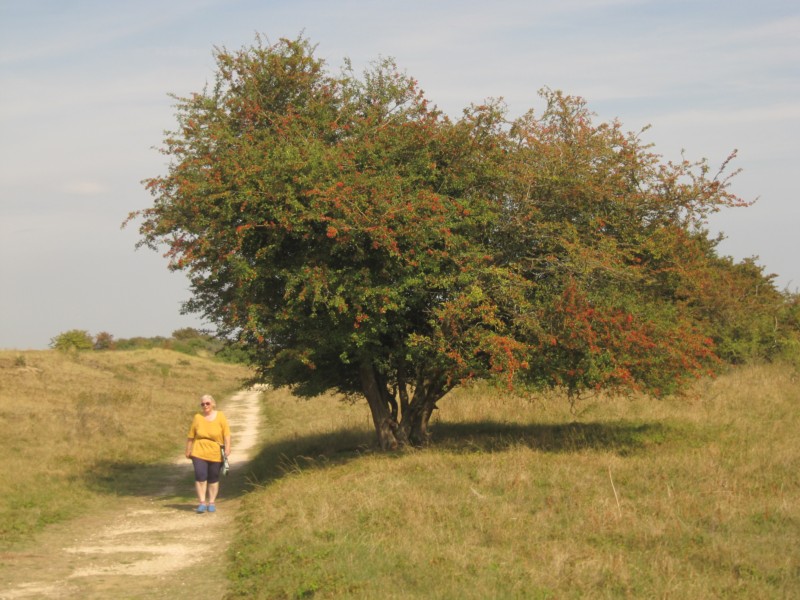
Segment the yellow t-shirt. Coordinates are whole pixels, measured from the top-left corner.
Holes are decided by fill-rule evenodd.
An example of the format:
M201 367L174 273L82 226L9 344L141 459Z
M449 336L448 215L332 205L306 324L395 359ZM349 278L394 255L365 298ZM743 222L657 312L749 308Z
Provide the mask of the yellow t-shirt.
M230 429L226 418L221 411L217 411L214 421L209 421L200 413L195 414L187 437L194 440L191 455L198 458L212 462L221 462L220 444L224 444L224 437L230 437Z

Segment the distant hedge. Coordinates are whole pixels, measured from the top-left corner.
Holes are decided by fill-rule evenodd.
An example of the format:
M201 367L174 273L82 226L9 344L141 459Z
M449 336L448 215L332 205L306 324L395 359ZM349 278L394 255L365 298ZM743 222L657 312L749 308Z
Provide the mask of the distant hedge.
M171 337L156 336L152 337L139 337L115 339L113 335L104 331L93 336L86 330L73 329L59 334L50 340L50 348L66 352L89 351L107 351L163 348L190 355L208 357L231 363L247 363L247 354L242 346L217 337L210 333L192 328L182 328L172 332Z

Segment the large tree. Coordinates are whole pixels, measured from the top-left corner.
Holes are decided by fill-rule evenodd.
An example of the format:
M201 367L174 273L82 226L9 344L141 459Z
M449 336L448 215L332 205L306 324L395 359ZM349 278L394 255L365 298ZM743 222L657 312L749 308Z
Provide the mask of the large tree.
M458 120L449 119L428 102L414 80L383 59L359 76L348 66L332 75L303 37L231 51L218 49L214 86L177 102L178 128L166 136L163 152L172 159L166 174L146 180L155 204L140 213L142 243L155 248L166 245L171 268L189 272L193 294L186 307L215 323L221 334L245 343L262 379L308 396L332 390L366 397L382 448L427 441L429 419L440 398L466 379L491 378L507 385L564 386L572 393L611 385L669 392L685 377L709 369L715 359L708 325L679 294L667 268L700 244L699 263L715 257L702 227L707 212L739 201L728 193L726 179L708 177L706 164L664 164L616 123L595 126L582 100L543 91L547 107L540 118L531 113L511 123L501 102L469 107Z

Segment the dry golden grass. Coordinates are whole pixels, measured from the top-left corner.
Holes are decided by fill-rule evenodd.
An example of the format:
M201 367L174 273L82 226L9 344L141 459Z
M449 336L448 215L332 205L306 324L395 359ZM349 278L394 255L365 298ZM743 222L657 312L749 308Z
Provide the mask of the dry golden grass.
M579 403L573 412L563 397L513 398L480 387L444 398L434 424L435 446L388 456L370 451L372 436L365 406L349 406L328 400L298 401L274 391L267 398L269 440L259 460L263 485L247 498L232 556L233 597L252 598L607 598L787 598L800 596L800 444L800 394L795 373L785 367L767 366L741 369L714 381L699 383L688 398L656 401L645 398L597 398Z
M7 544L24 539L43 526L82 513L109 495L135 484L144 467L178 452L185 442L185 433L201 393L210 393L219 398L238 388L249 373L245 368L193 357L166 350L142 350L118 352L90 352L66 354L54 351L0 351L0 426L5 433L4 445L7 471L0 496L0 542Z
M255 462L261 480L245 498L231 554L232 598L617 598L787 598L800 596L800 444L800 391L795 373L786 367L765 366L740 369L716 380L700 382L688 398L655 401L644 398L594 398L573 407L560 395L513 398L479 386L445 398L432 424L436 443L428 449L386 455L375 452L370 418L365 405L349 405L330 398L298 400L278 391L265 397L266 445ZM150 464L179 451L199 393L222 397L239 386L247 370L162 350L65 355L54 352L0 352L0 420L7 433L8 472L0 496L0 540L5 544L28 537L44 525L100 506L116 493L130 493Z

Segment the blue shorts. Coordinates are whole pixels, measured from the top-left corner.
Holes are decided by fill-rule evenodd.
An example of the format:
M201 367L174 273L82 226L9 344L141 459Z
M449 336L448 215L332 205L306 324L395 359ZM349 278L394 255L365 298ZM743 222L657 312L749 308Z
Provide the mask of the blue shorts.
M222 466L222 462L217 462L207 461L193 456L191 459L194 467L195 481L199 482L218 483L220 479L220 471Z

